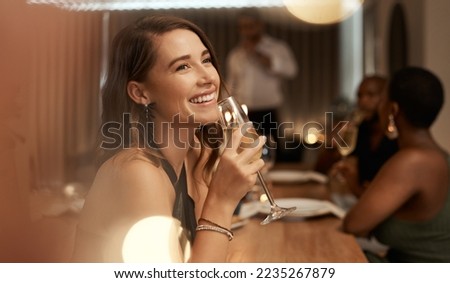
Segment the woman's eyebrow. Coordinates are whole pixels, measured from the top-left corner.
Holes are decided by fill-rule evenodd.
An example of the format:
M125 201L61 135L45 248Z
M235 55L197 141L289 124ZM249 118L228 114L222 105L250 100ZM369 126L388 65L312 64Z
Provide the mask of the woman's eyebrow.
M191 58L191 56L189 55L184 55L180 56L176 58L171 61L170 62L168 66L169 68L173 65L178 61L183 60L187 60ZM210 53L208 49L204 49L206 50L202 51L201 56L202 56L206 55Z
M185 55L178 57L174 59L171 61L170 62L168 66L169 68L177 62L177 61L190 59L192 57L189 55Z

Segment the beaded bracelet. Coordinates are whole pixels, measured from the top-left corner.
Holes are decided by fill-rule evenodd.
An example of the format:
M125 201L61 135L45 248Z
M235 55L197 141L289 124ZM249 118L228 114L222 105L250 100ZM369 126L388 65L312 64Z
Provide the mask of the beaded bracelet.
M230 232L230 233L232 232L228 229L216 223L205 218L200 218L198 221L198 222L203 221L207 223L208 224L221 228Z
M205 218L201 218L197 221L199 222L201 221L205 222L211 225L202 225L205 226L211 226L219 228L222 232L220 233L226 234L229 238L230 242L232 240L234 236L233 232L232 232L228 229L212 221ZM214 231L219 232L219 231L214 230Z
M218 232L227 236L230 242L232 240L234 236L232 232L229 230L218 226L208 225L199 225L196 227L196 231L202 231L206 230L207 231L211 231Z

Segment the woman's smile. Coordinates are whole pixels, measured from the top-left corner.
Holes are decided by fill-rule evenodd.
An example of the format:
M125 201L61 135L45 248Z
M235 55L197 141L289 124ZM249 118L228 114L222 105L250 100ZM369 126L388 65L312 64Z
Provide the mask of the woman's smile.
M189 99L189 102L196 104L208 104L209 102L216 101L216 93L215 91L208 94L201 94Z

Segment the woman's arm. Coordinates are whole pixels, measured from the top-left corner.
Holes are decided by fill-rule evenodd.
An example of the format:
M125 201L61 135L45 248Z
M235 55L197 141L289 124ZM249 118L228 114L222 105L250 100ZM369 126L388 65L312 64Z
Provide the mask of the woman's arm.
M257 146L253 148L248 148L238 152L238 148L242 137L242 132L238 130L233 132L233 142L231 147L224 150L217 167L208 186L207 193L200 216L220 226L230 230L233 212L239 202L251 188L256 181L256 172L262 168L265 163L260 159L253 161L254 157L261 149L265 141L263 137L259 137L259 142ZM203 230L197 231L190 260L192 262L225 262L229 243L229 239L227 235L216 231ZM204 224L209 225L210 223L200 221L200 224Z
M416 183L417 178L420 178L420 157L412 151L407 150L403 150L394 155L391 159L386 162L354 207L350 210L344 219L343 226L343 231L359 236L368 236L375 227L399 210L417 191L418 187Z

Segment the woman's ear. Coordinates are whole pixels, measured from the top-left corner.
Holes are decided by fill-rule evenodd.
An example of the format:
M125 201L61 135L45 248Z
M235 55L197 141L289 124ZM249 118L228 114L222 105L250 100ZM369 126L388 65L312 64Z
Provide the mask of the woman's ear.
M151 104L151 100L150 99L149 94L141 83L134 81L129 81L127 85L127 91L128 95L132 100L138 104L146 105Z

